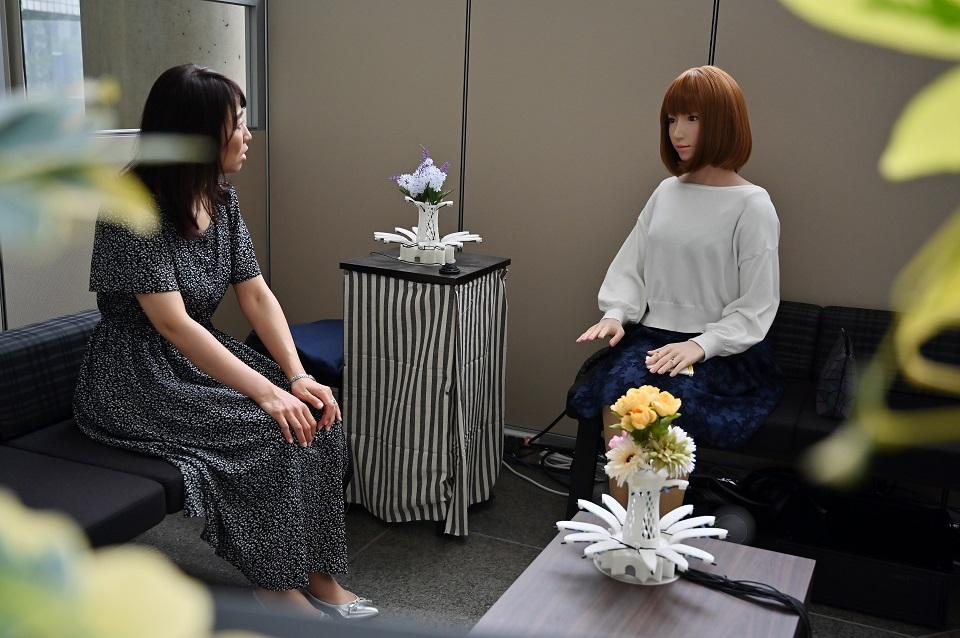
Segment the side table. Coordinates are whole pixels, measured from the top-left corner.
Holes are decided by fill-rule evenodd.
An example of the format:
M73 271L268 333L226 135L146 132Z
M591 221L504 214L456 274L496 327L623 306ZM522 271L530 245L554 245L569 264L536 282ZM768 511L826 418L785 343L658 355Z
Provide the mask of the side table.
M437 267L408 264L386 254L376 253L339 263L344 272L344 365L342 409L348 438L354 457L354 479L347 492L347 501L360 504L377 517L390 522L421 520L443 521L443 533L460 536L468 533L467 507L488 499L498 476L502 456L507 307L505 281L509 259L461 253L457 260L458 275L440 275Z
M740 599L683 579L665 585L643 586L626 584L600 574L590 559L581 557L585 544L560 544L569 531L562 531L544 549L471 630L472 636L548 636L558 638L597 636L608 638L636 638L640 636L663 638L793 638L798 632L799 619L793 613ZM718 565L706 565L697 560L691 561L691 567L737 580L761 581L806 603L809 594L815 565L813 560L712 539L690 539L689 544L713 553ZM573 520L596 523L594 516L579 512Z

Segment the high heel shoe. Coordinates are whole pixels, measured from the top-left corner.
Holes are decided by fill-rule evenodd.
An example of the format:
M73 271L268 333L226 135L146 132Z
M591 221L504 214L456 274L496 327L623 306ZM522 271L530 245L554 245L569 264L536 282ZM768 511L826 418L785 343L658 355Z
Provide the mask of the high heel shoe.
M335 619L348 620L358 620L371 618L379 614L379 610L370 604L370 600L357 596L354 601L342 604L332 604L321 600L312 595L307 589L303 589L302 592L308 601L317 609L327 614Z

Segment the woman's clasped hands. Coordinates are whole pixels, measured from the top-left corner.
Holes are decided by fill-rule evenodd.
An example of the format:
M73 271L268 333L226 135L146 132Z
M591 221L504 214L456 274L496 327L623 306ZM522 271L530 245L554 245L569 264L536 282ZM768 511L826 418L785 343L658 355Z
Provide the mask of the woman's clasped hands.
M296 381L288 392L274 385L270 396L258 401L259 406L277 422L284 438L289 443L294 443L294 438L304 447L309 446L320 428L329 431L332 425L342 419L340 408L329 386L325 386L310 378L304 378ZM314 418L308 406L323 411L320 420Z

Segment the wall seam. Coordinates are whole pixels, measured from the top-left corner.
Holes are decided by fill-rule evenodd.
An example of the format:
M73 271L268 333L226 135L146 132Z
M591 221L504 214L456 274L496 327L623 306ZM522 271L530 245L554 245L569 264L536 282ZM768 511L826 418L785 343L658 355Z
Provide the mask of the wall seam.
M271 210L272 206L271 185L271 165L272 149L269 121L270 123L269 52L269 0L263 0L263 19L264 61L263 65L264 81L264 130L267 136L267 149L265 165L266 192L265 209L266 257L266 282L268 286L272 286L272 221Z
M708 56L708 65L715 65L716 38L718 26L719 6L720 0L713 0L713 6Z
M461 121L460 173L458 199L459 203L458 220L458 231L463 231L464 225L464 199L465 177L467 121L469 74L469 60L472 4L472 0L466 0L464 44L464 60L463 91Z

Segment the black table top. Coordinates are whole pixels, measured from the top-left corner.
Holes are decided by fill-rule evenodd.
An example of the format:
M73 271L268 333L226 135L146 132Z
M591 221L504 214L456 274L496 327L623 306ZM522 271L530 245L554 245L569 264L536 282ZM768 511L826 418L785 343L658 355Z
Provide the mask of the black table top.
M423 283L450 285L459 285L478 278L490 272L505 268L512 262L509 258L460 252L456 254L456 266L460 269L460 273L451 275L443 275L439 273L440 267L407 263L398 260L399 248L386 247L366 256L340 261L340 268L344 270L377 274Z

